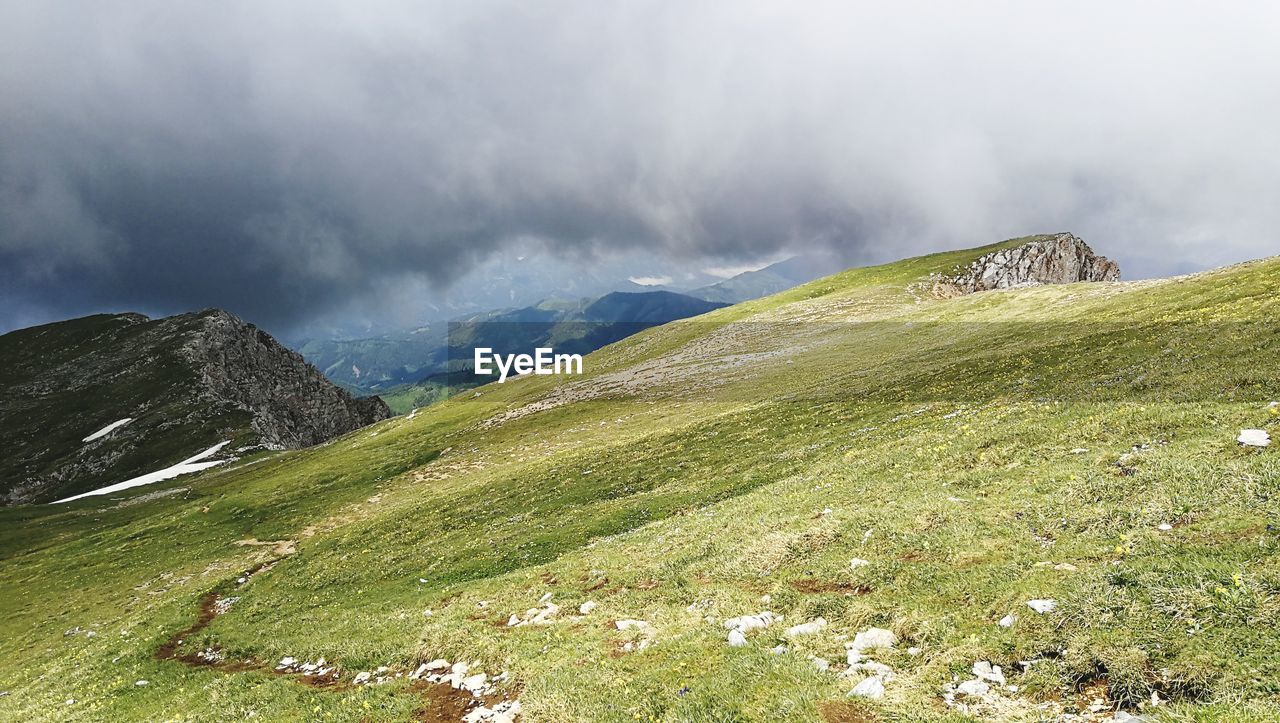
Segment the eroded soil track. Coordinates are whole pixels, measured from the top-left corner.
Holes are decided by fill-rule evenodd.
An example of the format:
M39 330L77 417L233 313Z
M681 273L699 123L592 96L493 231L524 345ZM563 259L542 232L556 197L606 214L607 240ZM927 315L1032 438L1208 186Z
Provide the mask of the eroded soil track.
M215 648L198 651L183 651L183 643L193 639L206 629L219 614L219 602L232 586L270 568L285 557L278 557L258 564L242 573L219 584L200 597L195 622L172 635L152 653L157 660L177 662L195 668L212 669L229 675L253 672L286 677L301 685L333 692L346 692L358 687L349 680L342 680L338 667L332 675L308 675L287 670L281 671L269 663L254 659L230 659ZM455 688L449 684L417 679L410 681L409 690L421 697L422 702L413 715L413 720L431 723L459 722L476 707L494 705L503 699L499 696L475 696L466 690Z

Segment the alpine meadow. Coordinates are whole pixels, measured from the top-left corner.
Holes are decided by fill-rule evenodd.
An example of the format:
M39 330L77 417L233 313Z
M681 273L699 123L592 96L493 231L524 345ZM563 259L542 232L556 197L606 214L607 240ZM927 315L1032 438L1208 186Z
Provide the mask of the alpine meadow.
M302 450L259 449L192 475L62 504L0 508L0 719L19 721L941 721L1254 721L1280 718L1280 454L1270 440L1280 427L1280 258L1163 279L1118 282L1104 259L1093 260L1097 281L985 284L973 269L1072 237L1031 237L839 272L769 296L653 327L585 355L581 375L529 375L487 384Z

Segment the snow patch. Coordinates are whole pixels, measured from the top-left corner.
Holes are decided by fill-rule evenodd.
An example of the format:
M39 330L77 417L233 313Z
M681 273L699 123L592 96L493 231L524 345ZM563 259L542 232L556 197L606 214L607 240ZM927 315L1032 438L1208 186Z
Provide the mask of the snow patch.
M128 489L174 478L181 475L199 471L224 463L227 460L206 460L231 442L227 440L218 444L173 466L92 491L55 501L53 505L73 501L86 497L113 493Z
M108 434L116 429L134 420L133 418L127 417L114 422L84 438L82 442L87 443L98 439Z

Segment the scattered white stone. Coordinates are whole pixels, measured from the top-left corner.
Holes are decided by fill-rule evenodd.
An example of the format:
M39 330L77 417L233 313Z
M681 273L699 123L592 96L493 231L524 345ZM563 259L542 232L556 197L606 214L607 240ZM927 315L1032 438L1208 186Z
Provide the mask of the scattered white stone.
M998 626L1005 628L1012 628L1017 620L1016 616L1011 613L1005 616L998 621Z
M866 678L861 681L850 691L849 696L859 697L863 697L871 699L879 699L883 697L885 691L884 684L880 677L876 676L872 676Z
M430 671L447 669L450 665L448 661L444 659L436 659L426 663L426 670Z
M369 672L366 671L358 673L352 681L354 685L360 685L364 684L368 682L373 675Z
M1066 562L1054 565L1054 570L1061 571L1067 571L1069 572L1079 570L1076 566L1070 563L1064 563Z
M793 637L818 633L827 626L827 621L823 618L819 617L809 622L787 628L784 632L784 637Z
M854 640L850 643L846 644L846 648L860 652L879 648L892 649L898 641L896 634L889 630L873 627L856 634Z
M853 558L850 563L850 569L857 569L861 567L869 565L870 563L869 561L864 559L858 558Z
M553 597L553 593L549 592L542 596L538 602L542 604L549 602Z
M968 696L981 696L985 695L989 692L990 686L985 682L979 679L975 679L960 683L956 688L957 693Z
M416 680L422 677L422 676L428 669L427 663L423 663L412 673L408 677L413 680Z
M144 679L135 681L135 686L142 687L147 686L150 682Z
M1052 599L1035 599L1027 601L1027 606L1039 614L1046 614L1056 609L1057 605L1056 600Z
M633 629L644 629L650 627L650 623L643 620L626 619L622 620L618 620L614 623L617 630L622 631Z
M813 656L812 661L817 669L821 672L825 672L829 670L830 666L830 662L823 658Z
M771 649L771 653L775 655L779 655L786 654L789 649L784 645L780 644Z
M989 661L977 661L972 668L972 673L980 679L999 685L1005 685L1007 681L1000 666L996 665L992 665Z
M461 687L473 693L481 691L484 687L487 680L487 674L481 673L466 678L461 681Z
M1157 529L1161 531L1169 531L1174 529L1172 525L1168 523L1161 523Z
M740 629L732 629L727 636L727 641L730 647L742 647L747 645L747 641L746 637Z
M535 625L546 625L555 622L553 619L559 612L559 606L551 603L547 603L544 609L537 612L529 622Z
M1087 448L1078 448L1080 447L1071 449L1069 453L1074 455L1087 453L1090 450Z
M755 615L748 615L726 619L722 625L727 629L735 629L740 630L745 633L751 630L765 628L781 618L770 611L765 610Z
M761 596L760 601L763 604L769 604L771 601L771 595L767 594Z
M906 652L910 656L914 657L919 655L922 653L922 649L919 647L909 647Z
M507 622L507 627L514 627L520 625L522 621L519 616L512 613Z
M599 605L593 601L586 601L580 605L579 609L579 613L583 615L587 615Z
M1236 440L1242 445L1262 448L1270 446L1270 437L1267 431L1259 429L1242 429Z

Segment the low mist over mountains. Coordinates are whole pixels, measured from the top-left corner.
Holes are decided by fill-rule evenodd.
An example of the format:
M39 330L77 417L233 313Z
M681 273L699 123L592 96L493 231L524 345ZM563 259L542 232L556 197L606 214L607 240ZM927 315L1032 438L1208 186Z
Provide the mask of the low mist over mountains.
M316 444L391 415L378 398L356 399L324 378L315 368L256 327L218 309L153 320L139 314L98 315L16 331L0 337L0 434L6 454L0 456L0 499L8 503L48 501L109 486L180 463L216 446L222 459L262 449L295 449Z

